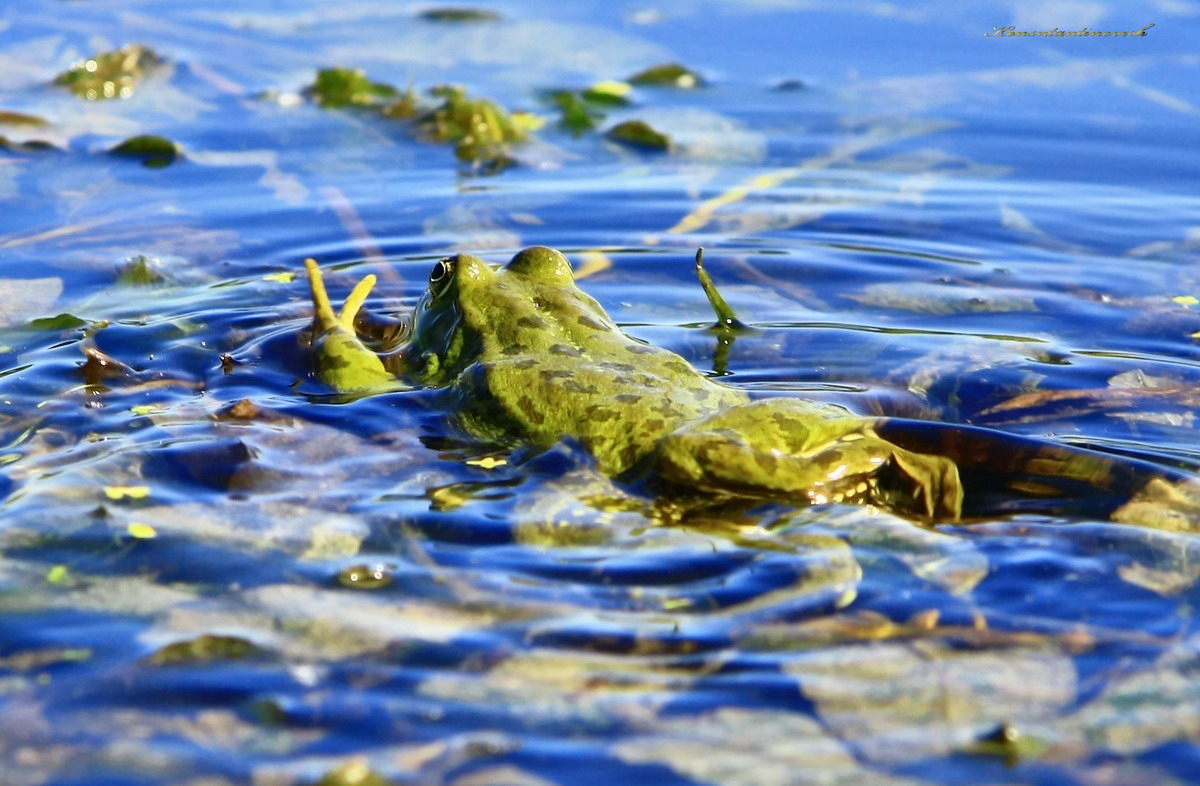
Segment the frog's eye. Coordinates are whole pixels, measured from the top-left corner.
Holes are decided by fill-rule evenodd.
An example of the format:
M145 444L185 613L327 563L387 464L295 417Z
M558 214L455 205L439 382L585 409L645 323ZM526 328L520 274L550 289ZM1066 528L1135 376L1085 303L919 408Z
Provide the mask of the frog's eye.
M436 298L448 287L452 279L454 270L454 262L453 258L444 258L436 263L430 274L429 281L429 289L432 296Z

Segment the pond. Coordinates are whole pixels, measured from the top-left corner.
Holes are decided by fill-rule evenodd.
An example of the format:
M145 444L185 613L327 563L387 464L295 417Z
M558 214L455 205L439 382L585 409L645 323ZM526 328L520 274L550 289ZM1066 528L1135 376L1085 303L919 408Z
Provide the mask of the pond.
M1120 516L1155 484L1189 489L1200 471L1196 413L1200 405L1200 196L1198 6L1187 2L847 3L793 0L438 4L316 1L23 0L0 11L0 736L0 784L479 784L1190 783L1200 770L1199 506L1185 494L1142 516ZM368 273L379 278L365 305L378 319L410 315L442 258L464 252L497 264L536 244L562 250L581 285L632 339L679 354L699 371L756 399L809 399L892 420L899 436L961 462L964 479L1011 473L1001 496L958 521L868 505L767 503L665 517L647 487L607 478L578 439L538 447L475 438L452 427L453 402L434 387L398 384L365 396L332 389L313 373L307 257L316 260L337 303ZM1027 461L1054 449L1136 477L1130 488L1105 478L1047 489ZM721 332L692 264L697 250L746 331ZM672 62L684 68L662 80L637 76Z

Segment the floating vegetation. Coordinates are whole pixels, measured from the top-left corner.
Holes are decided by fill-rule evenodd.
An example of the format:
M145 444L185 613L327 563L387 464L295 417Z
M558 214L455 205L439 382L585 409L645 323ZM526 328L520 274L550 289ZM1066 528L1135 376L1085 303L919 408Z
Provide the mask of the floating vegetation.
M630 103L628 96L631 91L631 86L623 82L605 81L584 90L554 90L546 94L548 102L557 107L561 113L560 124L575 136L594 130L605 117L604 108L626 106Z
M489 169L503 168L511 164L510 148L512 144L526 141L533 126L537 125L528 116L509 112L490 100L468 96L464 88L457 86L441 86L431 89L431 94L442 99L442 105L418 118L418 127L422 136L435 141L456 143L456 155L461 161L487 165Z
M620 123L612 128L606 133L606 137L616 142L633 147L649 150L660 151L665 151L669 149L671 144L670 137L656 130L644 121L636 120L631 120Z
M399 91L391 85L371 81L362 70L339 67L319 70L315 84L309 88L309 93L322 107L339 108L348 106L369 107L377 107L391 102L399 96Z
M101 53L72 65L70 69L55 79L55 84L67 87L76 95L88 100L98 100L130 97L148 72L161 62L161 58L147 47L134 44L114 51Z
M36 330L59 331L71 330L89 325L87 321L69 313L62 313L55 316L38 318L30 321L29 326Z
M560 90L551 92L549 99L559 110L561 114L560 124L574 135L579 136L596 128L598 122L604 119L605 115L588 104L578 92L567 90Z
M633 85L673 87L683 89L692 89L706 86L706 81L694 71L678 63L665 63L648 68L633 75L627 81Z
M582 97L587 101L595 104L616 107L628 106L632 103L629 98L632 88L629 83L611 80L607 80L596 83L582 92Z
M372 81L360 70L333 68L320 71L315 84L306 91L317 103L328 108L359 107L377 110L386 118L415 121L418 136L428 141L455 144L458 160L492 171L498 171L512 164L511 145L528 140L530 131L542 124L538 118L524 113L511 113L491 100L470 96L461 86L445 85L431 88L428 93L441 102L434 106L423 105L412 87L403 94L393 86Z
M165 167L178 160L182 155L178 145L170 140L160 136L152 135L139 135L128 139L109 150L114 155L141 159L144 166L155 168Z

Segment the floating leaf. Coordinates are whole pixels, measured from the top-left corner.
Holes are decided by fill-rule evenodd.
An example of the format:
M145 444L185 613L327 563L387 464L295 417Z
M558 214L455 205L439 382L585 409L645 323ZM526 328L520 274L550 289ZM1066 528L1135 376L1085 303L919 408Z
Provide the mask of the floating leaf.
M62 313L56 316L50 317L38 318L30 321L30 327L40 330L47 330L60 331L78 328L87 325L87 321L69 313Z
M382 110L382 114L386 117L397 119L408 120L418 117L422 111L421 102L416 90L410 85L396 100L386 105Z
M242 637L205 634L194 639L177 642L162 648L148 658L149 662L155 664L181 664L202 663L217 660L242 660L261 657L267 654L265 650Z
M597 123L605 118L603 114L589 107L587 103L577 93L567 90L560 90L551 94L550 98L558 108L561 114L560 122L562 126L576 136L595 129Z
M143 499L148 497L151 489L147 486L129 486L113 485L111 486L106 486L104 490L107 497L112 500L129 499Z
M619 124L610 129L605 136L612 140L627 145L649 150L667 151L670 147L670 138L666 135L659 132L643 121L637 120L631 120Z
M632 88L630 83L612 80L605 80L597 83L583 92L582 96L587 102L611 106L626 106L630 103L629 98Z
M496 21L500 19L499 15L493 11L484 9L460 7L430 8L419 14L419 18L429 21L448 23L483 22Z
M699 74L678 63L665 63L648 68L630 77L627 81L635 85L662 86L690 89L705 86L706 82Z
M494 469L508 465L507 459L491 456L486 456L481 458L468 460L465 462L467 465L479 467L485 469Z
M59 564L52 567L48 570L45 576L47 582L51 584L59 585L67 583L70 578L70 570L64 565Z
M163 137L154 135L139 135L128 139L111 149L110 153L121 156L141 158L143 165L154 168L164 167L178 160L181 156L179 147L172 141Z
M382 564L375 564L371 565L357 564L344 569L338 573L337 578L338 583L349 588L364 590L371 590L384 588L392 584L394 580L395 567Z
M117 284L128 285L146 285L155 284L163 281L163 275L155 266L157 261L142 255L129 258L117 280Z
M362 70L343 68L320 69L315 83L308 91L321 106L332 108L338 108L348 106L358 106L362 107L379 106L400 95L396 88L385 83L379 83L369 80Z
M434 141L456 142L456 155L461 161L487 165L491 168L503 168L512 162L508 152L511 144L524 141L528 138L528 124L490 100L468 96L463 88L455 86L441 86L430 91L433 95L443 99L443 104L419 118L418 127L423 136Z
M29 127L42 127L47 125L47 121L40 117L18 112L4 110L0 110L0 124Z
M131 522L127 527L127 532L133 537L139 539L152 539L157 537L157 530L151 525L139 522Z
M118 50L98 54L73 64L70 69L56 78L54 83L66 87L78 96L90 100L129 98L149 70L162 61L152 50L140 45L130 45Z
M263 278L264 281L279 283L290 283L295 280L296 276L295 272L286 271L265 275Z

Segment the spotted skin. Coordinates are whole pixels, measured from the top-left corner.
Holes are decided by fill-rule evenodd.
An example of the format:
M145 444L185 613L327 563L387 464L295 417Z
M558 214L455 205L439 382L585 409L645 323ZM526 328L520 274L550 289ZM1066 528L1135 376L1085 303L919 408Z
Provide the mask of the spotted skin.
M843 502L883 504L922 519L958 520L962 499L956 466L949 459L907 451L878 436L873 419L856 417L836 407L782 399L751 403L746 393L706 378L675 353L641 343L623 333L595 300L577 287L568 260L554 249L536 247L520 252L505 267L495 268L466 253L439 262L430 277L430 287L415 309L412 341L402 353L402 375L422 385L446 387L456 395L456 422L461 430L480 439L550 446L567 436L577 440L594 455L600 470L616 478L640 470L693 493L808 503Z

